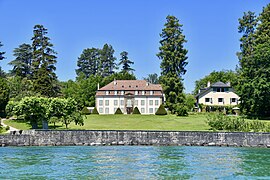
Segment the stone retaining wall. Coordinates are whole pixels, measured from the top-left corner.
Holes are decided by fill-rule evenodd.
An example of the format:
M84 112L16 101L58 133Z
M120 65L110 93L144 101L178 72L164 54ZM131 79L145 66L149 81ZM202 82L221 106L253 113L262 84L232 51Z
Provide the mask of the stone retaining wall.
M14 131L7 135L0 135L0 145L5 146L56 146L79 145L155 145L159 146L178 145L189 145L204 146L229 146L252 147L270 147L270 133L247 133L213 132L202 132L180 131L141 131L103 130L99 131L95 130L58 130L28 130L24 131Z

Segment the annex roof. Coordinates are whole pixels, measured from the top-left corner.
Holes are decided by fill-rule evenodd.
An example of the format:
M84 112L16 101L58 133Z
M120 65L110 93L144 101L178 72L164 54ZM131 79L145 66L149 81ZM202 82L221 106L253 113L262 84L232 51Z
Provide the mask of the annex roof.
M195 97L196 98L199 96L212 88L230 88L231 87L230 83L226 83L228 84L221 82L217 82L212 84L208 87L206 88L201 88L200 91Z

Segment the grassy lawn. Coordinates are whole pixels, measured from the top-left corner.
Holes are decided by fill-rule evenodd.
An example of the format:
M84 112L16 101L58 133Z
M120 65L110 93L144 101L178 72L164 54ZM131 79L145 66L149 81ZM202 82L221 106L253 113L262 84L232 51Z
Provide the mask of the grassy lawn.
M5 120L5 121L4 123L9 126L13 127L17 129L23 130L27 130L31 128L31 125L21 120Z
M69 129L95 130L174 130L189 131L187 130L196 131L205 131L209 130L209 126L205 122L206 118L204 114L198 114L196 115L190 115L187 117L178 117L174 115L161 116L151 115L88 115L84 121L84 126L78 126L73 123L69 125ZM10 120L4 122L8 125L23 130L31 128L29 124L23 123L19 123L18 121ZM65 129L65 126L61 126L61 124L57 124L57 129Z

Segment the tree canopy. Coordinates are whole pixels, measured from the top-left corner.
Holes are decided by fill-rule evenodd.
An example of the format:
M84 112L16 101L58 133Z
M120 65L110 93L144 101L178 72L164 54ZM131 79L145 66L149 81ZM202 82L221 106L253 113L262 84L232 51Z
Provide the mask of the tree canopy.
M132 63L133 64L135 63L129 59L128 56L128 52L124 51L120 53L121 58L120 59L119 65L123 65L122 66L121 72L124 73L134 74L133 73L134 69L132 68L131 67Z

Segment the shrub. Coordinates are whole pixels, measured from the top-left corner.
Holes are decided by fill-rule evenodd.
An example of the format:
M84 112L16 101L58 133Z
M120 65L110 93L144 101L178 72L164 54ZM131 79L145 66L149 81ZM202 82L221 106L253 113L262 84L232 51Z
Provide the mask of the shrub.
M97 114L98 116L99 113L96 108L97 107L95 107L92 112L92 114Z
M84 107L81 112L83 115L90 115L91 114L88 108L86 107Z
M8 126L6 126L5 130L6 128L6 131L10 130L10 127Z
M117 108L116 112L113 114L123 114L120 108Z
M161 104L155 114L156 115L167 115L167 112L163 105Z
M138 108L139 107L135 107L133 111L133 114L141 114Z
M188 110L187 106L183 105L177 105L175 111L175 112L177 115L178 116L188 116Z

